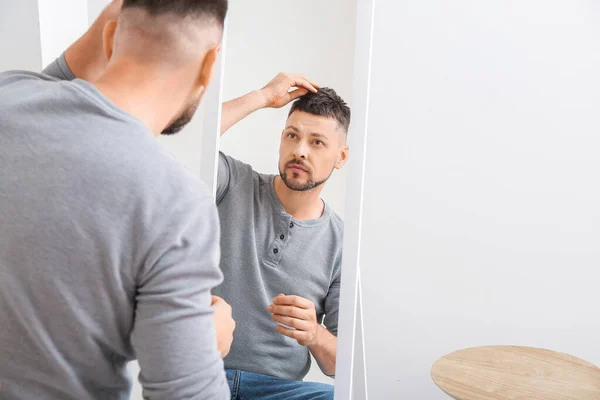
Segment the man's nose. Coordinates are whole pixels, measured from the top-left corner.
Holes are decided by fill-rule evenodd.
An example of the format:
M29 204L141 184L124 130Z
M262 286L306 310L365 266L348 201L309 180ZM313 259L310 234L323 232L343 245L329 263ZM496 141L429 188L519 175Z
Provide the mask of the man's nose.
M302 160L306 159L307 153L306 147L304 144L300 143L294 150L294 151L293 155L298 159L302 159Z

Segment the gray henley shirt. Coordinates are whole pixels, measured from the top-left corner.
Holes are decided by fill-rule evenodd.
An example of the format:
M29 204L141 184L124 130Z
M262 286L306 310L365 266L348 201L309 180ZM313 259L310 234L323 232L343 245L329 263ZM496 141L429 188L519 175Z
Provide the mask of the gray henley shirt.
M300 221L293 219L283 208L274 190L274 176L254 172L251 166L220 153L217 192L217 203L221 225L221 269L224 275L224 282L213 291L231 304L237 325L231 351L225 359L226 368L264 374L288 380L302 380L310 368L311 360L308 348L300 345L293 339L278 333L267 307L279 293L304 297L315 304L317 317L333 334L337 334L341 269L343 222L325 203L324 213L319 219Z

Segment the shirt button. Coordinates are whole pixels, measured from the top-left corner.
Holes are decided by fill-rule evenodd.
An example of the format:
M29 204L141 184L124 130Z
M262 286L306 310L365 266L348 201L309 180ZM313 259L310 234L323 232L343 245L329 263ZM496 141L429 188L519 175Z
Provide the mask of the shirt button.
M273 248L273 253L277 254L278 253L278 249L276 247L274 250Z
M282 234L280 237L281 240L284 240L285 238L284 234L283 236Z
M290 223L290 228L293 228L294 224L292 223Z

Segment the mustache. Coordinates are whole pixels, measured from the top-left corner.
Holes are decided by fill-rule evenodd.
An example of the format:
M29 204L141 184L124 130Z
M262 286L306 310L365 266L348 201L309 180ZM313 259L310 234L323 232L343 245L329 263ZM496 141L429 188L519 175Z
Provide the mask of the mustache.
M301 161L294 159L289 161L285 164L285 166L286 168L292 166L298 166L304 169L309 172L311 171L310 167L302 161Z

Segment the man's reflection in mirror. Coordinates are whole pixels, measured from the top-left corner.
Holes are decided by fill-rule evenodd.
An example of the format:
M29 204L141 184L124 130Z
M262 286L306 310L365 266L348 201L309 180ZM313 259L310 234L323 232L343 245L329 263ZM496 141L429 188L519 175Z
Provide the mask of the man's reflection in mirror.
M334 170L342 168L348 159L347 133L350 122L350 109L333 89L320 87L301 75L280 74L263 88L223 104L221 135L249 114L263 108L277 108L292 104L280 138L278 175L259 174L252 167L221 152L219 156L217 194L217 203L221 225L221 268L225 276L224 283L214 290L214 294L225 299L232 307L237 326L231 351L224 361L233 397L271 399L333 399L333 385L301 381L310 369L312 353L324 375L335 376L342 251L343 222L321 197L321 191ZM247 135L266 134L262 132L246 132Z

